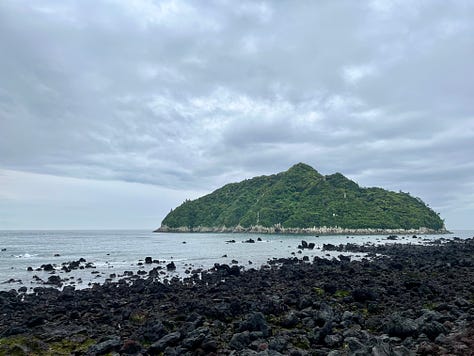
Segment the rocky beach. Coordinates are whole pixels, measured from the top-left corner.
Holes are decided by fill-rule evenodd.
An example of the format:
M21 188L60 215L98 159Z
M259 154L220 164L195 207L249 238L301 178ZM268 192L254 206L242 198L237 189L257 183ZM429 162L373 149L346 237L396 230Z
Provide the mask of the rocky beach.
M337 259L286 258L274 260L258 269L243 270L238 264L217 264L208 271L193 271L188 278L159 279L158 274L161 268L173 269L173 264L153 268L146 274L132 274L115 281L80 290L68 285L61 290L47 286L34 288L33 293L26 293L25 289L0 292L0 355L162 355L416 355L472 355L474 348L474 238L463 240L438 240L428 245L395 244L373 246L349 244L339 245L324 244L324 250L367 254L367 258L357 259L342 255ZM312 248L302 243L299 248Z

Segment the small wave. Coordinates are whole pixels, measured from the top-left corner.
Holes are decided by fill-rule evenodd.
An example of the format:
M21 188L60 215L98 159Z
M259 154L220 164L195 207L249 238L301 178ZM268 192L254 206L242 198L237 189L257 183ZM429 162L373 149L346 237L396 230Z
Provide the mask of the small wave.
M24 254L17 255L14 257L19 258L31 258L39 255L37 254L32 254L26 253Z

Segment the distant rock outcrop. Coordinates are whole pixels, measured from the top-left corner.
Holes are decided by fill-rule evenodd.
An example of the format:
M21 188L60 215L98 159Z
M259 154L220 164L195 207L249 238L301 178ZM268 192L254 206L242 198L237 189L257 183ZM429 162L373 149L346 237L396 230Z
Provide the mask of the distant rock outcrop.
M299 162L288 170L274 175L257 177L237 183L228 184L212 193L192 201L187 201L169 213L156 231L163 232L241 232L264 233L351 234L368 234L437 233L446 232L443 220L420 199L403 192L396 193L379 188L363 188L339 173L324 176L308 165Z

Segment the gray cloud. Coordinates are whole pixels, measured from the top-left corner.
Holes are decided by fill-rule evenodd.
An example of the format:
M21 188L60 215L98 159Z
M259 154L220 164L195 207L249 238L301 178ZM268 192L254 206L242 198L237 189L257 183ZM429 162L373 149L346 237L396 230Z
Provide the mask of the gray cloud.
M133 0L19 2L8 0L0 4L0 168L101 180L118 180L151 184L176 189L210 190L228 181L282 170L296 162L305 161L324 173L341 172L364 184L412 192L446 213L473 198L474 112L471 95L474 91L474 5L467 1L414 3L410 1L266 2L205 2ZM453 217L455 224L467 225Z

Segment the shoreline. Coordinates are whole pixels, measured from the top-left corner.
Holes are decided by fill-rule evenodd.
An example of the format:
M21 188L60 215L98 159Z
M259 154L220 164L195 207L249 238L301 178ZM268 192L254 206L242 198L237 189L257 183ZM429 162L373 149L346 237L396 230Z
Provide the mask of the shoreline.
M452 234L445 228L436 230L423 227L416 229L382 229L374 228L354 229L335 227L330 227L294 228L286 228L278 225L269 227L258 225L247 227L238 226L232 227L220 226L222 227L210 227L200 226L191 228L186 226L173 228L163 225L152 232L179 233L246 233L253 234L257 233L264 234L284 234L307 235L381 235L394 234L407 235L446 234Z
M118 281L79 290L67 286L62 291L52 288L36 287L33 295L14 291L0 293L0 303L3 313L0 323L0 354L72 354L95 355L117 352L121 354L166 355L276 355L297 354L302 355L397 354L401 355L424 354L437 355L446 354L469 355L474 346L474 238L427 245L402 245L356 246L352 244L325 247L356 253L366 252L374 258L358 260L345 256L330 260L316 257L311 261L294 257L279 259L258 269L243 270L237 265L216 265L209 270L193 274L182 280L175 278L161 282L151 270L146 276L133 275Z

